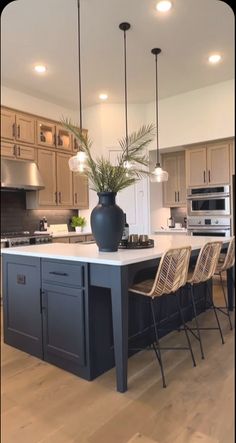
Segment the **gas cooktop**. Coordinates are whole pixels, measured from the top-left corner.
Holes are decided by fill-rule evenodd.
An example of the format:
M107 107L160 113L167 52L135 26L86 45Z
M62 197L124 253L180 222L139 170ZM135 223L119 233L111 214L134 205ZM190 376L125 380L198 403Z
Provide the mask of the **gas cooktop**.
M1 235L1 239L6 239L6 247L13 247L18 246L33 245L43 243L48 243L52 241L52 236L48 233L43 233L39 235L34 234L29 231L21 231L17 232L2 232Z

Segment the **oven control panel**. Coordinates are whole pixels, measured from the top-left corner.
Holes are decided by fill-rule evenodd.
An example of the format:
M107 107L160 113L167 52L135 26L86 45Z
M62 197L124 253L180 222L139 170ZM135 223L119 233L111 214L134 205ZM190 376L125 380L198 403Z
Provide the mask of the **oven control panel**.
M189 216L191 217L187 217L187 225L188 227L193 226L195 227L200 226L204 226L208 227L212 226L215 227L219 227L223 226L226 227L230 227L230 217L193 217Z

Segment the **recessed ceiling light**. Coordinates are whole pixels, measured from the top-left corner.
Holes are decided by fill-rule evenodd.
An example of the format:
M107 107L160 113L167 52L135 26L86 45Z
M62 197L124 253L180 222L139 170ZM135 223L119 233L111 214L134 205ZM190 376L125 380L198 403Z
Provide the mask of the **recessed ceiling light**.
M160 12L165 12L169 11L172 7L172 5L171 1L167 0L163 0L159 2L156 5L156 9Z
M99 96L100 99L103 100L107 100L108 96L106 93L101 93Z
M40 73L45 73L46 71L46 66L41 64L38 64L34 66L34 68L35 72Z
M208 60L211 64L215 64L220 62L222 59L222 58L220 54L213 54L209 56Z

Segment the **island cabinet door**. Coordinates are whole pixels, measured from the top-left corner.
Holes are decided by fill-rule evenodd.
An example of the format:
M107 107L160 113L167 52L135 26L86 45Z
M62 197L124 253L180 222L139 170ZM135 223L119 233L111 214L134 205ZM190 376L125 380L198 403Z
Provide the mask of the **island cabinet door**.
M40 258L8 256L3 258L3 294L4 316L4 341L8 344L40 358L43 356L42 345L42 324L40 286Z
M42 294L43 330L44 359L64 369L75 373L79 372L79 368L85 365L85 342L84 319L84 290L77 288L71 288L60 285L43 283Z

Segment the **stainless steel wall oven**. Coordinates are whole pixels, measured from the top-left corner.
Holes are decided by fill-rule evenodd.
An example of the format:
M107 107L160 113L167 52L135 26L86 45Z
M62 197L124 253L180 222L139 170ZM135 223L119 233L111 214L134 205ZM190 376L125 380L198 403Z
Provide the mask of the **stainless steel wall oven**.
M209 187L193 188L189 188L187 192L187 216L209 216L230 215L230 187L228 184L223 186Z

